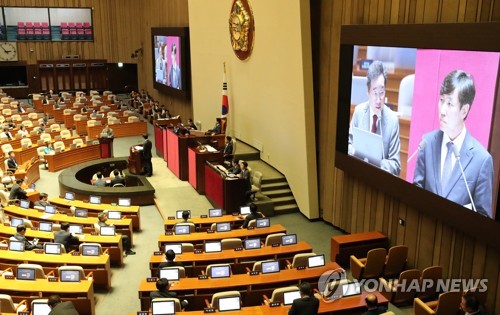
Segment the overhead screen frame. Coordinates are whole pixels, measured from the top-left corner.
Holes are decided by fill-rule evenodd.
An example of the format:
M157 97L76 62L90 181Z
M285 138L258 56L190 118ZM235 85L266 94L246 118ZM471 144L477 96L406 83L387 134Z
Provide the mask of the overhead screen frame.
M431 24L409 25L347 25L341 27L338 87L339 88L337 118L335 166L351 176L360 179L367 184L394 197L426 214L454 227L467 234L500 250L500 212L495 213L495 220L485 217L446 199L425 190L417 188L412 184L381 169L373 166L347 154L350 117L351 89L353 46L358 45L392 47L406 47L428 49L483 51L493 51L500 52L500 22L487 23ZM492 124L490 139L500 139L500 91L498 80L492 117ZM497 205L500 201L498 197L498 187L499 179L498 165L500 158L500 153L498 149L491 152L494 160L496 171L494 183L497 194L493 196L493 205ZM433 34L426 36L421 34Z
M175 97L179 97L188 100L191 98L191 76L190 53L189 27L151 27L151 43L152 77L148 79L153 81L153 88L161 92ZM155 77L156 64L155 53L155 44L154 37L157 36L178 36L180 39L180 55L181 81L181 85L182 89L173 88L167 85L156 82Z

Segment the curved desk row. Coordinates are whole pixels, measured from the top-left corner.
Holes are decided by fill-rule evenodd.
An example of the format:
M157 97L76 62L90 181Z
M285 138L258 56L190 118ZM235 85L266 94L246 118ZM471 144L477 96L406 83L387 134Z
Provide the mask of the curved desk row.
M280 224L276 224L265 228L258 228L250 230L244 229L238 229L227 232L213 232L215 233L198 232L182 235L160 235L158 242L159 249L162 250L162 248L165 244L174 243L191 243L196 246L202 244L206 241L212 241L230 238L238 238L242 239L251 238L260 238L263 242L268 235L278 233L286 233L286 229Z
M252 276L248 274L242 274L232 275L227 278L209 279L201 280L197 278L183 278L173 283L170 290L177 292L181 299L187 299L191 310L202 310L205 306L204 299L210 299L212 295L217 292L236 290L242 292L242 297L243 305L248 306L260 305L262 302L262 295L271 296L273 289L299 284L299 282L308 281L315 287L321 275L327 271L336 269L341 266L333 262L321 267L313 268L301 270L293 269L282 270L278 273ZM141 300L141 310L147 310L150 305L149 293L156 290L156 283L142 280L139 289L139 297Z
M111 170L115 168L126 169L127 162L127 158L117 158L101 159L97 161L86 162L71 167L63 171L59 176L60 195L64 196L66 192L75 192L75 199L82 200L89 200L90 195L101 196L102 203L117 203L119 198L131 198L131 205L149 205L154 204L154 197L155 189L144 176L138 176L127 174L127 187L101 187L93 186L89 184L93 174L99 171L108 174L102 170ZM136 182L136 186L128 186L130 181Z
M65 151L56 153L52 155L45 155L45 158L48 164L48 168L49 172L55 172L69 167L75 165L85 162L94 160L98 160L101 158L101 154L100 145L92 144L94 145L85 145L79 148L73 149L66 149Z
M51 198L50 202L58 207L65 209L68 209L73 206L77 208L83 208L88 210L89 216L93 217L97 217L98 213L107 210L121 211L122 215L126 216L132 220L132 226L134 231L140 231L140 206L132 206L126 207L115 205L108 204L104 203L98 204L93 204L80 200L76 200L70 201L59 197Z
M99 256L75 256L69 253L58 255L39 253L34 251L16 252L17 251L0 250L0 269L4 270L10 267L15 272L18 264L25 263L41 264L46 274L52 270L57 275L57 268L61 266L81 266L87 274L92 271L95 285L107 289L111 288L110 256L106 254L103 254Z
M29 306L34 299L46 299L51 295L56 294L60 295L63 301L71 300L80 315L95 315L95 308L93 282L89 280L84 280L80 282L50 282L46 279L37 279L33 281L12 279L12 280L0 277L0 293L10 295L15 302L19 302L22 300L27 300Z
M10 217L25 218L31 220L31 221L35 227L39 227L39 222L50 222L58 224L65 222L72 224L78 224L83 226L85 232L90 233L95 231L94 224L98 222L97 217L89 217L85 218L69 216L65 214L58 213L54 214L48 214L35 209L25 209L14 205L10 205L3 208L4 212ZM108 220L108 223L116 226L116 232L122 234L128 235L132 244L133 244L132 221L133 220L125 218L120 220Z
M322 300L320 302L318 314L359 314L366 310L366 305L365 298L368 293L364 291L362 294L354 296L346 297L328 303ZM259 306L252 306L244 307L240 310L230 312L231 315L288 315L288 312L292 306L287 306L271 307L263 305ZM369 292L377 297L379 307L384 305L387 309L388 301L379 291ZM197 311L192 311L176 312L176 315L202 315L207 314L202 310ZM137 313L129 314L130 315L137 315Z
M121 235L109 236L103 236L87 234L84 234L79 236L80 241L86 243L99 243L103 250L108 249L112 265L122 266L123 262L123 249L121 239ZM41 243L54 241L54 234L51 232L37 231L27 228L25 236L29 239L38 238ZM0 239L8 240L12 236L16 233L16 228L8 226L0 225Z
M253 263L257 261L270 260L279 260L282 267L286 265L285 259L292 260L295 254L312 252L312 247L305 242L300 242L294 245L282 246L275 247L269 246L264 246L259 249L235 251L236 250L223 250L220 252L197 254L190 252L183 253L176 256L176 262L181 262L184 266L186 270L187 276L193 277L201 274L201 271L204 271L207 265L212 264L227 263L232 265L232 273L237 274L247 273L246 267L252 269ZM152 255L150 258L150 268L152 277L156 277L160 263L166 261L165 255Z

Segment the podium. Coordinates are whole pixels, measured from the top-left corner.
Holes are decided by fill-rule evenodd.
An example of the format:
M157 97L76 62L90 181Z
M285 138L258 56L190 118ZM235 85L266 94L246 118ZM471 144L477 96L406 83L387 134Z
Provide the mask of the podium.
M130 152L128 162L128 167L129 173L136 175L140 175L142 172L143 164L142 162L141 151L134 150L135 145L130 147Z
M113 156L113 142L114 138L107 138L99 137L98 139L101 149L101 158L112 158Z

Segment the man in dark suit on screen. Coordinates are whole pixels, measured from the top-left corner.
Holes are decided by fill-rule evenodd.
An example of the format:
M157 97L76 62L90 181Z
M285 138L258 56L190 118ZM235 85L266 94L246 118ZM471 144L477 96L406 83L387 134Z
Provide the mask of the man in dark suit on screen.
M312 291L310 283L306 282L302 282L299 287L301 298L294 300L291 308L288 313L290 315L314 315L318 314L319 304L319 300L312 295Z
M475 88L473 79L471 75L461 70L455 70L447 75L440 88L440 97L438 105L440 128L422 136L426 144L423 149L419 152L414 175L414 184L454 202L474 210L483 215L492 218L492 192L494 171L492 158L488 151L474 138L466 128L465 121L471 108L475 95ZM463 175L460 168L463 167Z
M151 177L153 172L152 159L152 142L148 139L148 135L144 133L143 137L145 140L143 144L142 157L144 165L144 172L147 177Z

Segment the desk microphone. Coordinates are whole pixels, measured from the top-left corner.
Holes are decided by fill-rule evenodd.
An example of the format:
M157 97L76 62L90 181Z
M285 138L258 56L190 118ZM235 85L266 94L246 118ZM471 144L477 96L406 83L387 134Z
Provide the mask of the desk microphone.
M469 197L470 198L472 207L475 212L477 212L470 190L468 185L460 159L460 153L457 146L452 146L453 150L453 153L459 164L460 169L462 174L462 177L464 181Z
M427 143L428 142L424 139L422 139L422 140L415 151L414 152L409 158L407 161L408 164L415 156L419 151L422 151L425 147Z

